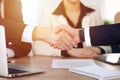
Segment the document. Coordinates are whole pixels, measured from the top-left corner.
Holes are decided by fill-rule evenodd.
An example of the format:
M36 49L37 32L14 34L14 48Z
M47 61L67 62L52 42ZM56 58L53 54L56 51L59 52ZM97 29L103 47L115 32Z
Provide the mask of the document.
M120 71L117 71L104 68L99 66L95 64L93 65L86 66L75 68L70 68L69 71L79 74L91 77L96 78L100 80L109 80L113 79L120 78Z
M52 62L52 68L73 68L85 66L96 64L95 63L93 59L54 59Z

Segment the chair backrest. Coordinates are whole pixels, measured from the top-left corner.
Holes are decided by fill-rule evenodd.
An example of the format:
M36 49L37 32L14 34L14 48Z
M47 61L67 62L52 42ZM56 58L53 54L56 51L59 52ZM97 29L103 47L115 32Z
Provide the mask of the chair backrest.
M120 23L120 12L117 12L114 19L114 23Z

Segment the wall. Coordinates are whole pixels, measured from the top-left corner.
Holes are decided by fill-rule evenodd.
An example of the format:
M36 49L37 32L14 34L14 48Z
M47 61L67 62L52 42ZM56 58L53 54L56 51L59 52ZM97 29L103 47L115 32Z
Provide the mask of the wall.
M61 0L53 0L55 1L47 0L21 0L23 5L23 11L24 19L25 23L30 24L39 24L39 23L42 19L41 15L42 16L43 9L46 8L46 10L48 10L52 12L57 5L58 5ZM120 11L120 8L118 8L120 3L120 0L81 0L84 4L89 6L93 5L96 6L100 9L103 20L109 20L113 22L114 21L114 17L116 13L116 12ZM49 7L54 7L52 8Z
M105 0L105 9L104 16L105 14L104 19L107 19L113 22L114 22L114 17L116 13L120 11L120 0Z

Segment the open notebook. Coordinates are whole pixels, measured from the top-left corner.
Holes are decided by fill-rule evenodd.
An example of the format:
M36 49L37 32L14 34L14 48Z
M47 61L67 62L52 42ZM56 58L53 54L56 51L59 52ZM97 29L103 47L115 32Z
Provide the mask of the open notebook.
M113 79L120 78L120 71L117 71L104 68L99 66L95 64L91 65L82 67L72 68L69 69L69 71L79 74L91 77L96 78L100 80L108 80Z

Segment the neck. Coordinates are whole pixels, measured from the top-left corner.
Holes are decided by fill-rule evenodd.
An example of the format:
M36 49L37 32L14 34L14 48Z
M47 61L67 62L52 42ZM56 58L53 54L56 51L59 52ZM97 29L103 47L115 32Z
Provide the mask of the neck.
M72 2L67 0L63 0L64 5L65 9L66 12L70 12L68 11L73 12L80 12L80 2Z

